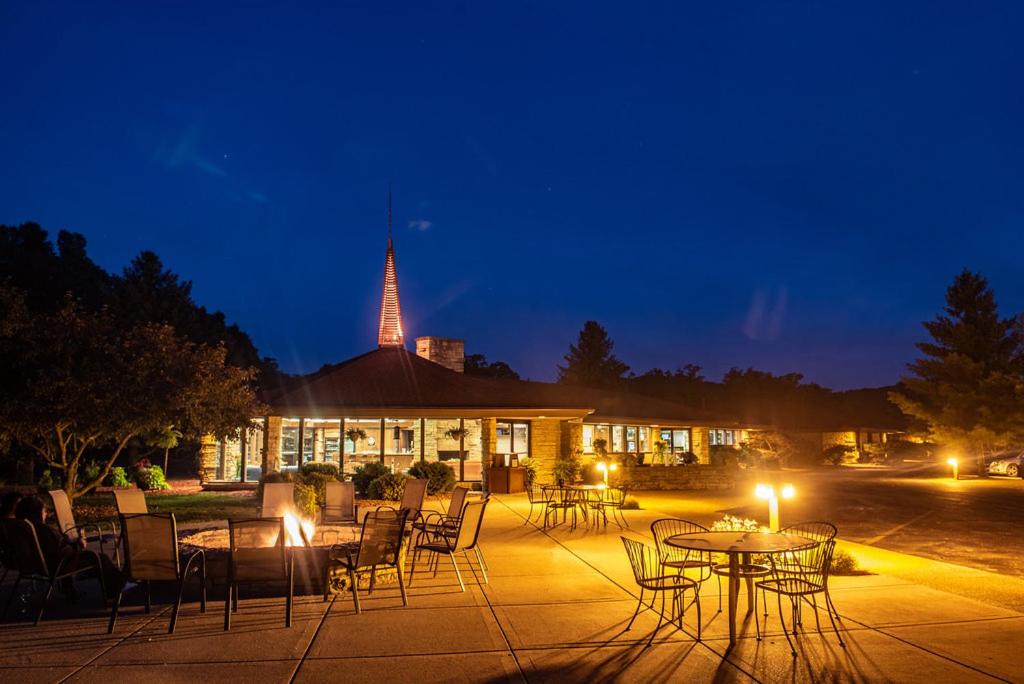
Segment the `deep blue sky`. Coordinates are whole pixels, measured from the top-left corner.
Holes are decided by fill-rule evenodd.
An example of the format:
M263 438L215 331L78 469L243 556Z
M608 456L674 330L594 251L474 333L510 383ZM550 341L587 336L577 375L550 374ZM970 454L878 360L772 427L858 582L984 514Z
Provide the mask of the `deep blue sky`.
M117 271L142 249L154 249L171 269L194 281L197 301L223 310L289 371L307 371L373 348L383 260L387 182L394 181L399 279L407 333L465 337L468 351L507 361L527 376L547 379L586 318L606 325L621 357L637 371L698 362L715 380L732 365L802 373L833 388L895 382L953 275L965 266L988 275L1007 314L1024 309L1021 257L1024 244L1024 6L1018 3L807 2L519 3L365 3L315 8L148 1L141 3L6 2L0 5L0 223L31 221L85 233L96 261Z

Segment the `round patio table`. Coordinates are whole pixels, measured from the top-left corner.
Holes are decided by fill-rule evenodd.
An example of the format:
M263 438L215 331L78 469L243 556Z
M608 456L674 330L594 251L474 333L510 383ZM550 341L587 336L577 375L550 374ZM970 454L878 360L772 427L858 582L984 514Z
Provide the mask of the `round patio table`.
M663 543L676 548L702 552L727 554L729 559L728 613L730 648L736 643L736 608L740 582L740 556L744 565L750 564L750 554L774 554L808 549L818 545L815 540L796 535L776 532L755 532L735 531L717 532L709 531L677 535L666 538ZM746 578L748 594L748 615L754 610L754 591L753 578Z

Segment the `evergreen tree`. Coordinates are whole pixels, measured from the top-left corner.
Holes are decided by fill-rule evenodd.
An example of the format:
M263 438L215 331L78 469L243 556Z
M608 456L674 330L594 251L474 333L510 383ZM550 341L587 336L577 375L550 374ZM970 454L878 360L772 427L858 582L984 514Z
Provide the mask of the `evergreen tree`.
M906 414L920 422L930 439L960 453L977 457L979 475L985 475L985 455L1019 444L1024 435L1024 358L1022 354L1022 339L1014 320L1000 317L995 298L983 276L964 270L947 290L944 313L924 324L933 341L916 344L923 356L907 366L912 375L903 379L903 390L892 393L891 398Z
M464 361L464 374L482 377L519 380L520 376L507 363L500 361L488 362L484 354L470 354L465 356Z
M595 321L587 321L581 330L575 345L570 345L569 353L564 356L566 366L558 366L559 375L558 379L559 383L596 387L609 387L619 385L630 368L612 354L614 344L603 327Z

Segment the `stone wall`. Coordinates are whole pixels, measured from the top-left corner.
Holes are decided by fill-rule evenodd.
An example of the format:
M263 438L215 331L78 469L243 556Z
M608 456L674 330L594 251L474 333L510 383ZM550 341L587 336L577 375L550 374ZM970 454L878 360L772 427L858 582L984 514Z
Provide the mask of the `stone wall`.
M734 488L738 477L743 477L740 470L729 467L716 467L708 465L696 465L694 466L660 466L620 468L611 474L610 482L627 486L634 490L721 490Z
M710 464L710 448L709 429L705 427L695 427L691 429L691 451L696 455L699 464L707 465Z
M281 456L282 418L279 416L271 416L267 418L266 429L266 439L265 458L262 464L263 469L263 473L278 471L280 467Z
M465 357L463 340L427 336L416 338L416 355L460 373L464 372Z
M531 425L531 435L530 456L536 466L538 480L543 483L553 482L552 469L562 452L563 434L563 421L551 418L532 420Z
M201 483L213 481L217 479L217 442L215 438L209 435L205 435L200 439L199 454L199 474Z

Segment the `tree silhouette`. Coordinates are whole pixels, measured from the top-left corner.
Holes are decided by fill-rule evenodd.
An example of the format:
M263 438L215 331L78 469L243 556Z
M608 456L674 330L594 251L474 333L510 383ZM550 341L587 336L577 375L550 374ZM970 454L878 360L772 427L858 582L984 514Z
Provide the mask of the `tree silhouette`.
M624 374L629 371L629 367L613 355L614 344L603 327L595 321L587 321L579 333L576 344L570 345L569 353L564 356L566 366L558 366L558 381L565 384L579 385L591 387L612 387L621 384Z

